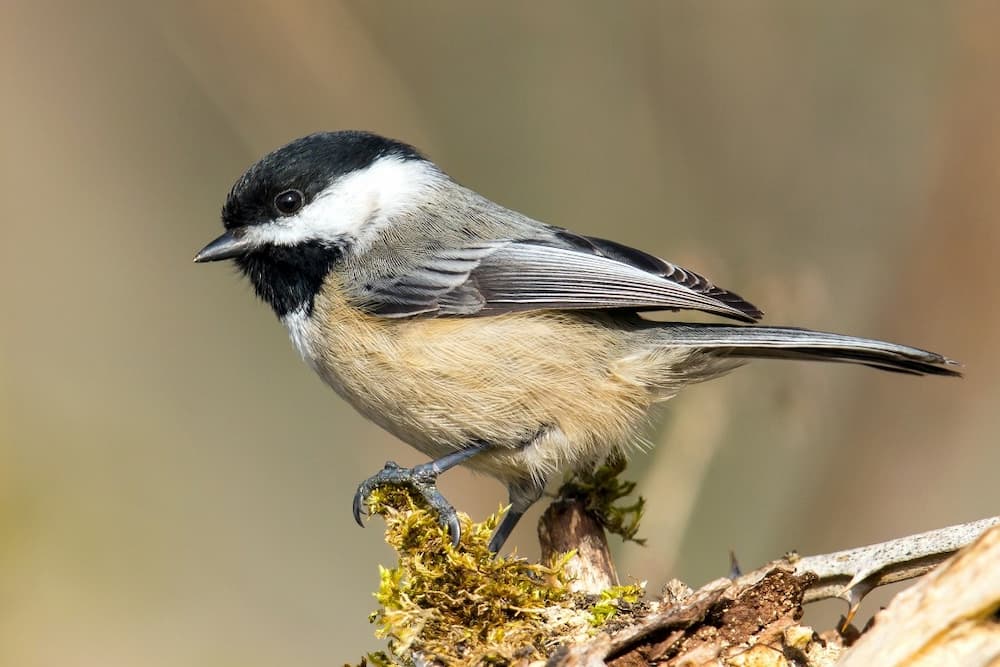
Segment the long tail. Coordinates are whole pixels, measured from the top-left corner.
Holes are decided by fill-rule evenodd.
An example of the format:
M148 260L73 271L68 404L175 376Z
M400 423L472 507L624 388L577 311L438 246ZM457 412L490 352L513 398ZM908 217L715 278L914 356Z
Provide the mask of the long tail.
M954 368L960 364L937 353L889 342L797 328L777 327L668 323L659 328L671 346L692 346L719 356L733 358L775 358L855 363L883 370L919 375L961 376L960 372Z

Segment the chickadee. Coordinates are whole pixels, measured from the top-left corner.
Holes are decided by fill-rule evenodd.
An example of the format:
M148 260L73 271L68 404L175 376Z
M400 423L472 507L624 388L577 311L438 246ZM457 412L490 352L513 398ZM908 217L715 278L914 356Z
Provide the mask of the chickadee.
M689 384L717 377L756 357L846 362L910 374L959 375L952 361L936 353L897 344L796 328L648 321L640 312L696 310L751 324L763 313L735 293L719 288L701 275L624 245L545 224L499 205L457 183L410 145L366 132L344 131L307 135L261 158L235 183L221 211L225 232L196 254L196 263L232 259L290 332L292 342L308 365L362 414L434 460L408 469L392 463L360 485L353 503L358 523L366 496L380 484L406 484L423 495L458 542L459 526L454 510L433 486L437 475L459 464L495 477L509 489L510 506L489 546L496 552L554 474L588 465L634 443L651 409Z

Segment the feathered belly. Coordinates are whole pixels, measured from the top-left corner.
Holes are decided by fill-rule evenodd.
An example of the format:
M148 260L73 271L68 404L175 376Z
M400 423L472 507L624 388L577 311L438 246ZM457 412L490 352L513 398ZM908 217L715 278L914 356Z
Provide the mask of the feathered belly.
M658 397L645 379L643 360L628 350L629 332L595 325L570 313L524 313L493 317L392 320L369 316L328 298L316 311L327 314L322 318L286 318L293 341L305 359L331 386L363 415L429 456L436 457L478 441L496 446L495 453L473 458L468 465L502 478L530 475L538 476L602 456L633 441L649 407Z

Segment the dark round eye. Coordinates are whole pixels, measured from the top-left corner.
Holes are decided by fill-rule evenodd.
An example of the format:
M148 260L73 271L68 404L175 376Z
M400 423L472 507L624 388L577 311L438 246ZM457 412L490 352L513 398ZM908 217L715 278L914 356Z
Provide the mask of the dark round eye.
M303 206L303 195L299 190L293 189L289 189L278 194L274 200L274 206L282 215L290 215L298 211Z

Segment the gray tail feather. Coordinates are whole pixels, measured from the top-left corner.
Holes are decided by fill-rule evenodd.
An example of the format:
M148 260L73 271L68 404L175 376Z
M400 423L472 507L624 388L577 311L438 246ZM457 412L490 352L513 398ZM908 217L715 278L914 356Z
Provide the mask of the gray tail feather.
M689 346L702 349L716 355L733 358L774 358L855 363L883 370L919 375L962 376L956 368L960 364L939 354L916 348L883 341L789 327L737 326L708 324L666 323L658 327L662 340L672 346Z

